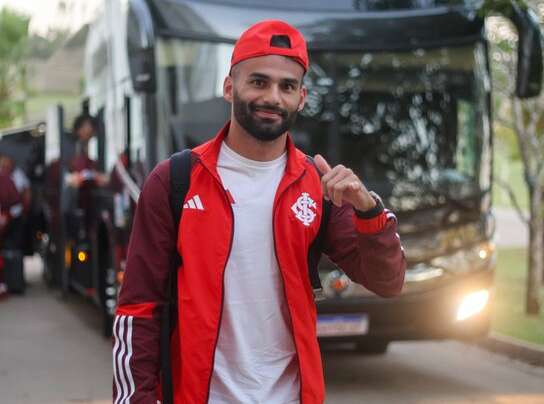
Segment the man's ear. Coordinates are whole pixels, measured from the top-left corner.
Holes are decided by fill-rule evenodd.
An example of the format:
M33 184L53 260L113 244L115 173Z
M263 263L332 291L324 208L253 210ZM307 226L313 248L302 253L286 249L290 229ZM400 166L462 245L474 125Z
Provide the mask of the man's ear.
M303 85L302 84L300 91L301 99L300 101L297 109L298 111L299 112L303 110L305 104L305 100L307 95L307 88Z
M229 75L225 77L225 78L223 86L223 96L226 101L230 103L232 103L233 97L233 76Z

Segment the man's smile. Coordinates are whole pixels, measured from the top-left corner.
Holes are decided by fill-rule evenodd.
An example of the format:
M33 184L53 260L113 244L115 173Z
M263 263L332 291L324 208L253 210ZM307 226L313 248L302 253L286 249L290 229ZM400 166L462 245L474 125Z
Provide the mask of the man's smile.
M252 112L260 118L268 120L275 120L273 121L284 119L286 115L285 111L279 109L267 107L259 106L252 106Z

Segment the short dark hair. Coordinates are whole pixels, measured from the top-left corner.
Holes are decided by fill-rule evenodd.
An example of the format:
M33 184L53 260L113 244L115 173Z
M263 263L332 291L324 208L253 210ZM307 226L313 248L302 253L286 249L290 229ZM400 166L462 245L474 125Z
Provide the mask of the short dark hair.
M77 134L80 128L87 122L89 122L95 131L97 128L97 123L96 118L88 114L83 113L79 115L75 118L73 123L72 132L73 134Z

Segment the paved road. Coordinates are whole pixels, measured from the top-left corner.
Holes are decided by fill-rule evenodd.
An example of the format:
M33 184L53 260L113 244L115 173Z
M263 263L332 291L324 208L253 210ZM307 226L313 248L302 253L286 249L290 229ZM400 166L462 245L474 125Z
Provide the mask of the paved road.
M482 350L475 347L455 342L394 343L384 357L362 357L347 353L326 353L325 357L328 403L357 404L363 403L384 404L447 404L483 403L520 404L544 404L544 369L532 367Z
M518 213L514 209L502 208L494 208L493 210L496 220L496 232L495 237L498 247L525 247L528 243L528 229L524 222L520 218Z
M63 301L58 292L49 291L41 281L40 267L41 262L37 259L26 263L27 276L30 286L25 296L12 296L0 303L0 404L37 403L49 404L82 403L108 399L110 395L112 375L111 364L111 342L100 336L100 317L92 305L75 296Z
M31 285L25 297L13 297L0 303L0 404L20 404L108 403L111 399L111 343L100 336L99 313L90 305L75 296L64 302L58 295L47 290L40 281L39 261L34 261L29 267ZM492 354L475 347L455 342L438 342L434 343L393 343L387 355L380 357L367 357L356 355L348 350L341 352L324 351L328 397L327 402L337 404L381 403L385 404L406 403L510 403L529 404L544 403L544 369L533 367Z

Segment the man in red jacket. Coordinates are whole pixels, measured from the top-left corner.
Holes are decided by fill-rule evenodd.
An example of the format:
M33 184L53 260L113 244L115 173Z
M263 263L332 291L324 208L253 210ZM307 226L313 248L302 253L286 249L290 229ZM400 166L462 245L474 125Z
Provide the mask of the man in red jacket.
M127 265L114 327L114 403L154 403L158 400L160 307L164 304L172 251L176 248L182 258L177 280L177 322L171 339L174 394L174 403L297 403L312 404L324 402L324 381L316 330L316 309L308 273L308 253L319 229L323 213L322 198L332 202L330 218L327 224L322 251L353 280L384 297L395 296L401 292L406 264L396 229L396 219L347 167L340 165L331 168L322 156L315 156L315 163L294 146L288 132L305 101L306 93L302 80L309 64L305 41L297 30L282 21L264 21L249 28L236 43L231 60L231 71L224 83L224 97L231 105L231 119L213 140L194 149L190 188L186 197L179 229L175 227L169 206L169 161L160 163L147 179L139 200L129 247Z

